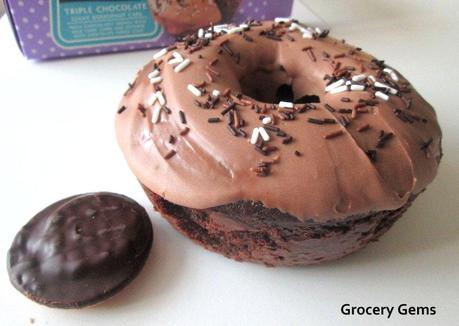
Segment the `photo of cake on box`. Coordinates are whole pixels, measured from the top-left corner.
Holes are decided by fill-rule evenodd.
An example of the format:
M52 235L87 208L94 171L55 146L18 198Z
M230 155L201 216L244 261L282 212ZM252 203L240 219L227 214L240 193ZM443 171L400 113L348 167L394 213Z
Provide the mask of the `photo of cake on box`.
M170 34L175 35L179 35L197 30L199 28L214 24L230 22L242 0L149 0L149 5L152 11L154 19Z

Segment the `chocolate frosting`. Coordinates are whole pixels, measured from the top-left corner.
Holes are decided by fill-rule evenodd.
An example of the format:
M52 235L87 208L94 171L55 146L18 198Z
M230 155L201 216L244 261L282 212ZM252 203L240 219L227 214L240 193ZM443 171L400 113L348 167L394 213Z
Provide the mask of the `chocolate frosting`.
M223 32L213 33L209 41L195 34L174 45L139 71L135 81L124 95L116 119L117 139L132 171L144 185L170 202L192 208L203 209L243 200L259 201L269 208L276 208L302 220L326 221L367 212L396 209L406 204L411 194L419 194L435 177L441 155L441 132L434 110L397 71L359 49L328 36L327 32L309 28L300 24L264 22L250 22L242 27L228 27ZM311 95L319 96L320 103L295 105L291 111L256 100L275 102L275 93L280 85L291 85L294 99L312 100ZM262 117L271 117L274 125L293 139L285 145L285 138L267 129L270 139L261 150L249 142L252 130L262 126ZM247 135L234 136L234 128L228 126L221 113L235 101L238 119L244 120L243 129ZM151 107L148 98L157 91L161 92L167 102L157 123L152 122L154 112L161 104L157 100ZM173 71L177 66L168 63L178 53L191 62L182 72ZM325 91L326 86L342 79L348 81L343 92ZM220 91L219 102L212 106L208 97L215 90ZM190 84L196 86L203 95L197 97L188 88ZM364 91L350 91L351 83L365 87ZM149 74L160 69L160 82ZM209 123L209 118L221 117L220 123ZM357 79L362 73L366 76L364 82Z

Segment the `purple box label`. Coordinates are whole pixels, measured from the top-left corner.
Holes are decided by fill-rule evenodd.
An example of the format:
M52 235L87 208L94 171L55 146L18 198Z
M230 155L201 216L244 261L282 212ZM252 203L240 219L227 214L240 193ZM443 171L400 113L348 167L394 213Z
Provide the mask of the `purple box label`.
M79 47L118 43L124 43L136 41L154 40L160 36L163 31L161 27L152 17L146 0L102 1L60 0L51 1L51 13L50 20L53 40L60 46L64 48L69 47Z
M176 36L209 25L229 22L240 23L249 18L263 20L281 16L290 16L293 0L184 0L46 0L4 0L8 14L22 52L27 58L42 60L75 56L88 55L165 47L173 41Z

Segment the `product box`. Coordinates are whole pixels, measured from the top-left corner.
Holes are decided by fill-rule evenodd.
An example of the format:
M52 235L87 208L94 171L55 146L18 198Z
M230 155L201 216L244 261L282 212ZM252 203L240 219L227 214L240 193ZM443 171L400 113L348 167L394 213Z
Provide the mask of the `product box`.
M249 18L262 20L290 16L292 8L293 0L134 0L3 0L20 49L27 58L40 60L126 51L165 47L178 36L205 26L230 22L240 23Z

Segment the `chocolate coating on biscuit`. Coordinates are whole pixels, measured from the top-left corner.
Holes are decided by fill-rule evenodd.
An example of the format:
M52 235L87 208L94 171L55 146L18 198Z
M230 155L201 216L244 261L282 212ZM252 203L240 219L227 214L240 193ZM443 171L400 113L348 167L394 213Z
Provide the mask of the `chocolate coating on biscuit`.
M143 266L151 248L153 237L152 225L144 208L131 199L117 194L109 193L89 193L70 197L59 201L47 207L31 219L17 234L8 253L8 271L11 282L20 292L38 303L53 307L66 308L78 308L96 303L113 295L126 285L136 276Z

